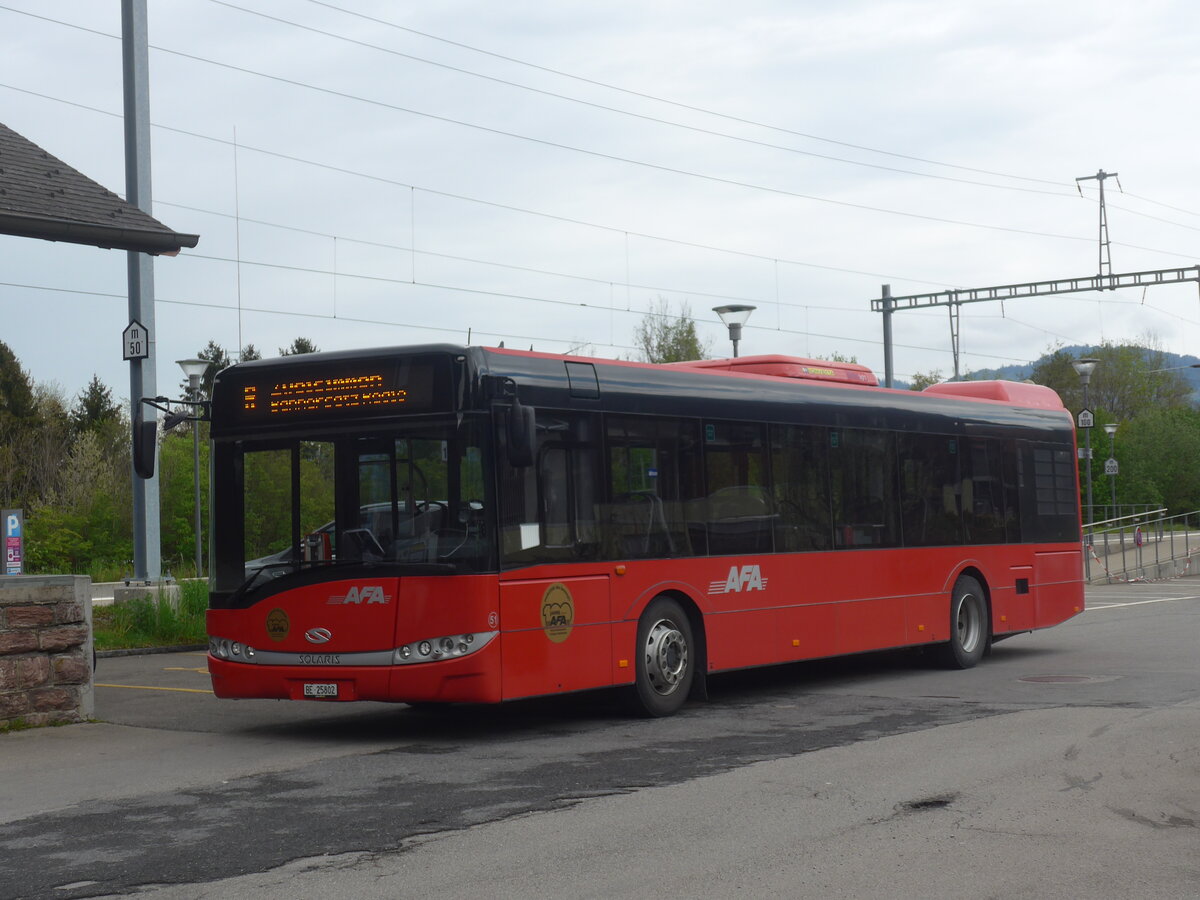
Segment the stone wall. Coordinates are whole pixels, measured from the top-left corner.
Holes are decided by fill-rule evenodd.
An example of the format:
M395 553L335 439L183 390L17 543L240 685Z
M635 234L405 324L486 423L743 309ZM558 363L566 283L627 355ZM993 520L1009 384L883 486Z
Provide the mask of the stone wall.
M94 713L92 673L93 669L92 614L89 577L83 576L0 576L0 727L16 724L40 725L88 720Z

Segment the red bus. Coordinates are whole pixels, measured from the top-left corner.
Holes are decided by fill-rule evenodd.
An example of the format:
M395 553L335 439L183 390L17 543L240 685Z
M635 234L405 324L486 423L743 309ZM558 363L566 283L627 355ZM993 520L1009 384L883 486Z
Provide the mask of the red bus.
M486 703L621 685L647 715L671 715L690 697L703 697L709 673L899 647L926 647L950 667L974 667L995 640L1062 622L1084 609L1074 424L1055 393L1045 387L1003 382L943 383L920 393L883 389L863 366L770 356L658 365L476 347L428 346L313 354L244 363L217 374L211 405L213 520L209 671L218 697Z

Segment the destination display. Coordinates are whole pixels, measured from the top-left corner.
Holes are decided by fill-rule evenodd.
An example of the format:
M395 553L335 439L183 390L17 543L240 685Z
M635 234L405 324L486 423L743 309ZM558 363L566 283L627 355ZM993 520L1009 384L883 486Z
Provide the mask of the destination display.
M295 365L246 366L234 368L218 375L215 387L214 422L231 425L304 423L364 417L398 415L446 409L451 400L448 360L424 357L397 360L375 359L329 361L316 359L311 366Z
M270 416L285 416L345 409L367 410L401 406L408 401L408 389L390 384L380 372L339 377L274 382L266 391L266 385L252 384L244 386L242 402L244 412L252 415L261 411Z

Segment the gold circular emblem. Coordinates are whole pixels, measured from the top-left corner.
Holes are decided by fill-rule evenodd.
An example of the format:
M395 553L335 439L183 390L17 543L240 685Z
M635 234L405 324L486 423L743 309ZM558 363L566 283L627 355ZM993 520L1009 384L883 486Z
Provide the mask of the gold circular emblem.
M555 643L561 643L567 640L572 630L574 619L574 606L572 597L566 586L561 583L554 583L547 588L543 596L541 612L544 632L549 640Z
M266 616L266 631L271 640L277 642L283 641L288 635L290 628L290 623L286 612L279 608L275 608Z

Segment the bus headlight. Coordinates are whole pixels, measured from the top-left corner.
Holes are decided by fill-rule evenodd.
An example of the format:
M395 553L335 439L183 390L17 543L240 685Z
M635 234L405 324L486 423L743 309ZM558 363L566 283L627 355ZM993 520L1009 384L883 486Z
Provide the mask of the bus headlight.
M256 654L254 648L236 641L218 637L210 637L208 647L209 654L217 658L224 660L244 661L248 662L253 661Z
M443 636L409 643L398 647L393 653L393 664L402 665L449 660L468 655L482 649L498 635L496 631Z

